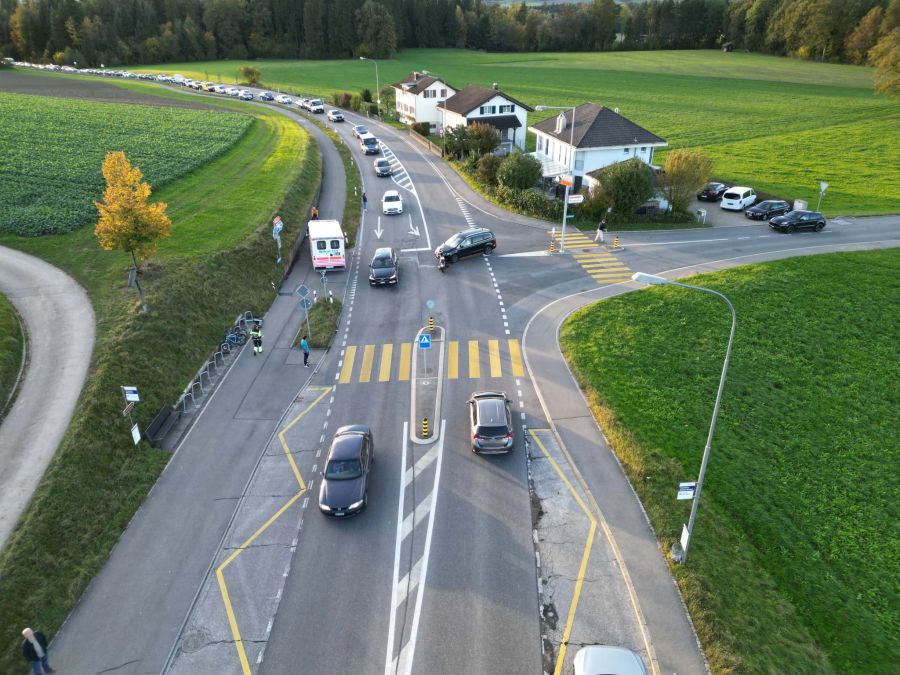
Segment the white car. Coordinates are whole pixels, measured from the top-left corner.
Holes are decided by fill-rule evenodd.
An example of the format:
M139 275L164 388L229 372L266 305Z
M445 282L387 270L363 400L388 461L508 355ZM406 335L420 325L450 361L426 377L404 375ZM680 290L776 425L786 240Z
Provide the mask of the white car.
M756 196L755 192L752 188L739 186L728 188L728 189L723 195L720 204L720 208L730 210L742 211L746 208L753 205L756 200Z
M214 88L215 93L224 94L225 94L227 90L225 86L223 85L216 85Z
M255 99L251 91L245 90L241 90L238 95L239 100L249 101Z
M236 87L230 87L225 90L226 95L238 97L239 91Z
M327 117L329 121L334 122L343 122L344 118L343 114L337 110L329 110L327 113Z
M286 105L290 105L294 102L291 97L282 94L275 97L275 102Z
M639 656L627 648L601 645L585 646L576 653L573 666L575 675L594 675L599 674L624 675L648 675L647 668Z
M389 191L386 191L382 199L382 206L383 214L386 215L403 214L403 201L398 191L394 190Z
M324 104L321 99L308 99L306 106L307 110L315 114L320 114L325 112Z

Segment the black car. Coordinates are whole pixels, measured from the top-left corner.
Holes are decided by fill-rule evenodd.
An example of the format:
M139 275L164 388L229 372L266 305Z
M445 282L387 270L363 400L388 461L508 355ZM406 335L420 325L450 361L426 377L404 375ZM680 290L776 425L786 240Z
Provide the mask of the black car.
M369 281L370 285L393 285L398 283L399 266L398 257L395 249L386 247L377 249L370 264Z
M781 200L765 200L745 209L744 213L747 218L758 220L768 220L772 217L783 215L790 211L791 207L788 202Z
M263 101L274 101L274 96L271 92L265 91L259 94L259 99Z
M728 186L722 183L716 182L710 182L697 195L697 200L716 201L721 199L726 190L728 190Z
M769 224L770 228L788 233L792 233L796 230L801 229L810 229L817 232L821 230L825 227L826 223L824 216L819 212L800 210L794 210L784 215L775 217L769 220Z
M383 177L392 175L392 168L389 160L383 158L375 160L373 164L376 176Z
M368 480L374 460L372 433L368 426L360 425L340 427L336 432L326 458L319 495L319 508L324 514L339 517L355 514L366 508Z
M464 257L481 254L488 255L496 248L496 238L491 230L484 228L471 228L456 234L435 249L434 254L436 259L444 258L445 262L454 263Z

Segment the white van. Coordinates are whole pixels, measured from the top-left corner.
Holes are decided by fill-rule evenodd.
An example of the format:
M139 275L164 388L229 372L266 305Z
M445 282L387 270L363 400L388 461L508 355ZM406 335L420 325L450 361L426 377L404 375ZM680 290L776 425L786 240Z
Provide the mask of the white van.
M752 188L746 187L736 186L727 189L723 195L720 204L720 208L730 210L740 211L754 204L756 200L756 193Z
M313 269L333 269L346 267L345 238L339 222L335 220L311 220L308 224L308 229Z
M308 101L307 108L310 112L318 114L324 113L325 109L324 104L321 99L314 98Z
M360 147L364 154L379 154L380 150L377 138L370 133L360 134L359 139Z

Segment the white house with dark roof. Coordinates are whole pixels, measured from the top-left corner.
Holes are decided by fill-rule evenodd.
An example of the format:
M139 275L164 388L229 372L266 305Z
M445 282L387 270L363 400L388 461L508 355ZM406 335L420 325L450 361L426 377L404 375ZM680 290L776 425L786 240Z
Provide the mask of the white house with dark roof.
M424 72L413 71L402 80L392 85L395 92L395 108L400 118L408 123L417 123L427 122L433 126L439 126L441 117L437 110L437 104L456 94L457 90L439 78Z
M524 150L526 133L527 113L533 109L500 91L496 84L491 88L469 85L437 106L439 112L444 114L443 128L450 128L460 126L468 126L474 123L484 123L495 127L500 135L501 149L508 151L515 147Z
M569 174L574 150L575 189L579 189L582 176L589 183L596 183L594 177L589 174L612 164L636 157L652 166L655 148L668 146L665 140L625 118L616 111L593 103L584 103L574 109L574 128L571 124L573 111L569 109L528 128L536 135L536 148L533 156L541 162L544 178L556 177Z

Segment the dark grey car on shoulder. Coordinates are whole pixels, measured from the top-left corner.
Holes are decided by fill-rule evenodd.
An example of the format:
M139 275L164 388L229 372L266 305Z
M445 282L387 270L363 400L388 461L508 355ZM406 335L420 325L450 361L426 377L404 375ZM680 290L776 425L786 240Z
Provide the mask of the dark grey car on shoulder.
M373 439L370 427L363 425L343 426L336 431L325 461L325 467L321 474L321 482L319 496L319 509L326 515L341 517L355 514L366 508L368 481L374 459Z
M468 401L472 450L477 453L508 453L514 448L514 434L510 404L505 392L499 391L483 391L473 393Z
M490 229L475 227L455 234L435 249L434 254L436 259L444 258L446 262L455 263L461 258L480 254L489 255L496 247L496 237Z

